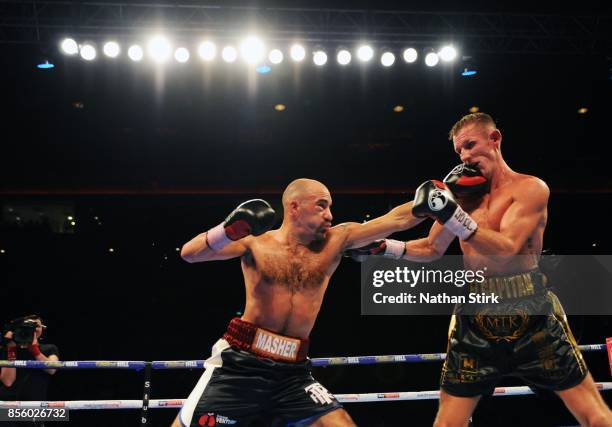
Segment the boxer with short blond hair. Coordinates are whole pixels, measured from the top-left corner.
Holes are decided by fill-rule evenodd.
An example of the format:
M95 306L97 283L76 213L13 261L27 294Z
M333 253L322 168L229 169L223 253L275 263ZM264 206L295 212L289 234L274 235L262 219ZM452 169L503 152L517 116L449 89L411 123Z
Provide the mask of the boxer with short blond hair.
M455 168L442 182L434 180L423 183L416 191L413 209L414 216L431 217L435 220L428 237L406 242L404 259L423 262L435 260L443 255L454 238L458 236L466 270L486 270L487 278L482 284L470 284L470 292L494 294L501 300L501 304L483 304L474 308L464 304L457 304L450 326L447 355L442 371L439 408L434 427L466 426L481 396L490 395L501 378L508 375L519 377L531 386L554 391L583 426L612 426L612 415L596 388L570 330L564 311L538 267L548 214L549 189L542 179L513 171L504 160L501 150L502 135L491 116L482 112L463 116L450 130L450 139L463 164ZM397 247L398 241L382 240L359 250L372 255L380 254L382 247L391 244Z

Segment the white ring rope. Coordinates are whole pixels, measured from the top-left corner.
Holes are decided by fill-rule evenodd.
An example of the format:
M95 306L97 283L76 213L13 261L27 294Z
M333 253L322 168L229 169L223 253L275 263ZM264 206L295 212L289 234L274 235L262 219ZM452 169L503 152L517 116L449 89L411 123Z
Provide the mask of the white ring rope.
M65 408L73 410L110 409L142 409L142 400L82 400L80 401L0 401L0 408ZM431 400L439 398L440 390L430 391L400 392L389 392L354 394L339 394L335 397L342 403L353 403L418 400ZM528 395L535 394L529 387L525 386L517 387L496 387L493 396L507 396ZM149 403L149 408L181 408L186 399L151 399ZM599 391L612 390L612 382L595 383Z

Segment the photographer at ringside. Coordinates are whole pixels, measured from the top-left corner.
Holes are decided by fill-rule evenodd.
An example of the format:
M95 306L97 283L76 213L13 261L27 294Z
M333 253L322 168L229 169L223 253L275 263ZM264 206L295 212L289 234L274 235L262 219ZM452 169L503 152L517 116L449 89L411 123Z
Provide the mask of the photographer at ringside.
M46 328L39 315L29 315L12 320L6 325L2 335L4 340L0 353L0 360L21 360L58 361L58 348L55 344L40 343L43 332ZM38 401L46 401L48 387L51 375L55 374L56 369L3 368L0 373L0 400L9 401L27 401L31 400ZM19 423L19 427L32 426L43 426L43 423Z

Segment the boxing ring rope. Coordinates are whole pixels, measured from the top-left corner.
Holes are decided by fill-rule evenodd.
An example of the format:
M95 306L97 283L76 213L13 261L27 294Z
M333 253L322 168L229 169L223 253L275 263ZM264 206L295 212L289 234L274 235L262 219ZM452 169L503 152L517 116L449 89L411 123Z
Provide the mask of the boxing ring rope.
M55 408L60 407L75 410L108 409L140 409L144 406L142 400L85 400L81 401L24 401L16 402L0 401L0 408ZM333 395L342 403L356 403L417 400L433 400L439 398L439 389L430 391L400 392L365 393L361 394L337 394ZM528 386L519 386L517 387L496 387L493 396L506 396L529 395L534 393ZM147 408L169 408L180 409L186 399L150 399ZM612 382L595 383L599 391L612 390Z
M204 368L204 360L155 361L151 362L140 361L22 361L18 360L12 361L0 361L0 367L9 367L39 369L125 369L139 371L145 368L147 363L151 363L151 368L156 370L169 369L193 369ZM426 353L424 354L383 355L316 358L311 358L312 367L318 367L348 365L364 365L388 363L413 363L442 361L446 358L446 353ZM595 352L607 350L606 344L579 345L581 352Z
M72 410L140 409L142 411L141 425L147 425L146 410L156 408L181 408L186 399L149 399L151 370L186 369L204 368L204 360L149 361L28 361L18 360L12 361L0 360L0 367L39 369L110 369L145 371L145 392L142 400L91 400L69 401L0 401L0 408L66 408ZM311 358L312 365L318 367L348 365L368 365L386 363L415 363L445 360L446 353L426 353L421 354L387 355ZM342 403L356 403L439 399L440 390L429 391L387 392L352 394L336 394L336 398ZM496 387L492 396L514 396L535 394L528 386ZM606 344L579 345L582 352L596 352L608 350ZM596 384L599 391L612 390L612 382L600 382Z

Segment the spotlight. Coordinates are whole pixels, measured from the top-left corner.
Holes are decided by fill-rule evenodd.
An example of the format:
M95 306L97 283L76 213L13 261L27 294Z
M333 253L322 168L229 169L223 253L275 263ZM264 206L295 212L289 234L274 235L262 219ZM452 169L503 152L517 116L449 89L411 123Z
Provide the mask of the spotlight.
M313 61L315 65L320 66L325 65L327 62L328 58L326 53L322 50L318 50L313 53Z
M579 112L577 113L583 115L585 114L589 111L588 108L584 107L580 107L582 108L579 108L577 112Z
M393 107L393 111L397 113L403 112L404 111L404 107L401 105L397 105Z
M337 62L341 65L348 65L351 61L351 54L348 50L344 49L342 49L338 51L337 56Z
M434 52L431 52L427 54L425 58L425 63L427 66L432 67L438 64L439 60L439 56Z
M386 67L388 67L394 64L395 60L395 55L391 52L387 51L382 54L380 61L381 59L381 64Z
M118 56L120 52L120 48L117 42L112 41L106 42L103 47L103 51L105 55L111 58L114 58Z
M263 42L259 39L255 37L251 36L243 41L240 47L240 51L243 58L247 63L252 64L256 64L262 61L264 57L265 48Z
M171 52L171 47L169 41L164 37L160 36L156 36L149 41L148 48L149 53L155 62L160 63L166 62L170 58Z
M456 49L452 46L448 45L448 46L441 47L443 48L439 51L438 55L443 62L448 62L452 61L457 57L457 53Z
M232 63L236 61L238 54L236 49L232 46L227 46L223 48L222 53L222 57L224 61L228 63Z
M174 57L176 61L180 63L184 63L188 61L190 57L190 53L187 49L183 47L180 47L175 50Z
M144 53L142 47L138 45L132 45L128 50L128 56L131 60L136 61L140 61L143 59Z
M418 52L413 48L408 48L403 51L403 57L404 61L408 63L412 63L416 61L418 57Z
M287 107L283 104L276 104L274 108L275 110L281 112L279 111L284 111L286 108Z
M274 64L279 64L283 61L284 57L283 52L278 49L275 49L271 50L268 56L269 61Z
M302 62L300 61L304 60L306 54L305 49L302 45L298 44L294 44L290 49L290 55L293 60L297 62Z
M210 61L214 59L216 55L216 47L214 43L210 41L204 41L199 45L198 49L198 53L201 59L205 61Z
M78 46L75 40L71 38L65 38L61 43L61 49L65 54L70 55L74 55L78 53Z
M478 106L474 106L470 107L468 111L473 114L476 113L478 113L480 110Z
M91 44L85 43L87 44L82 45L80 49L80 56L85 60L90 61L96 58L96 51L95 47Z
M368 45L364 45L360 47L359 47L357 51L357 55L358 59L364 62L370 61L373 57L374 53L372 48Z

